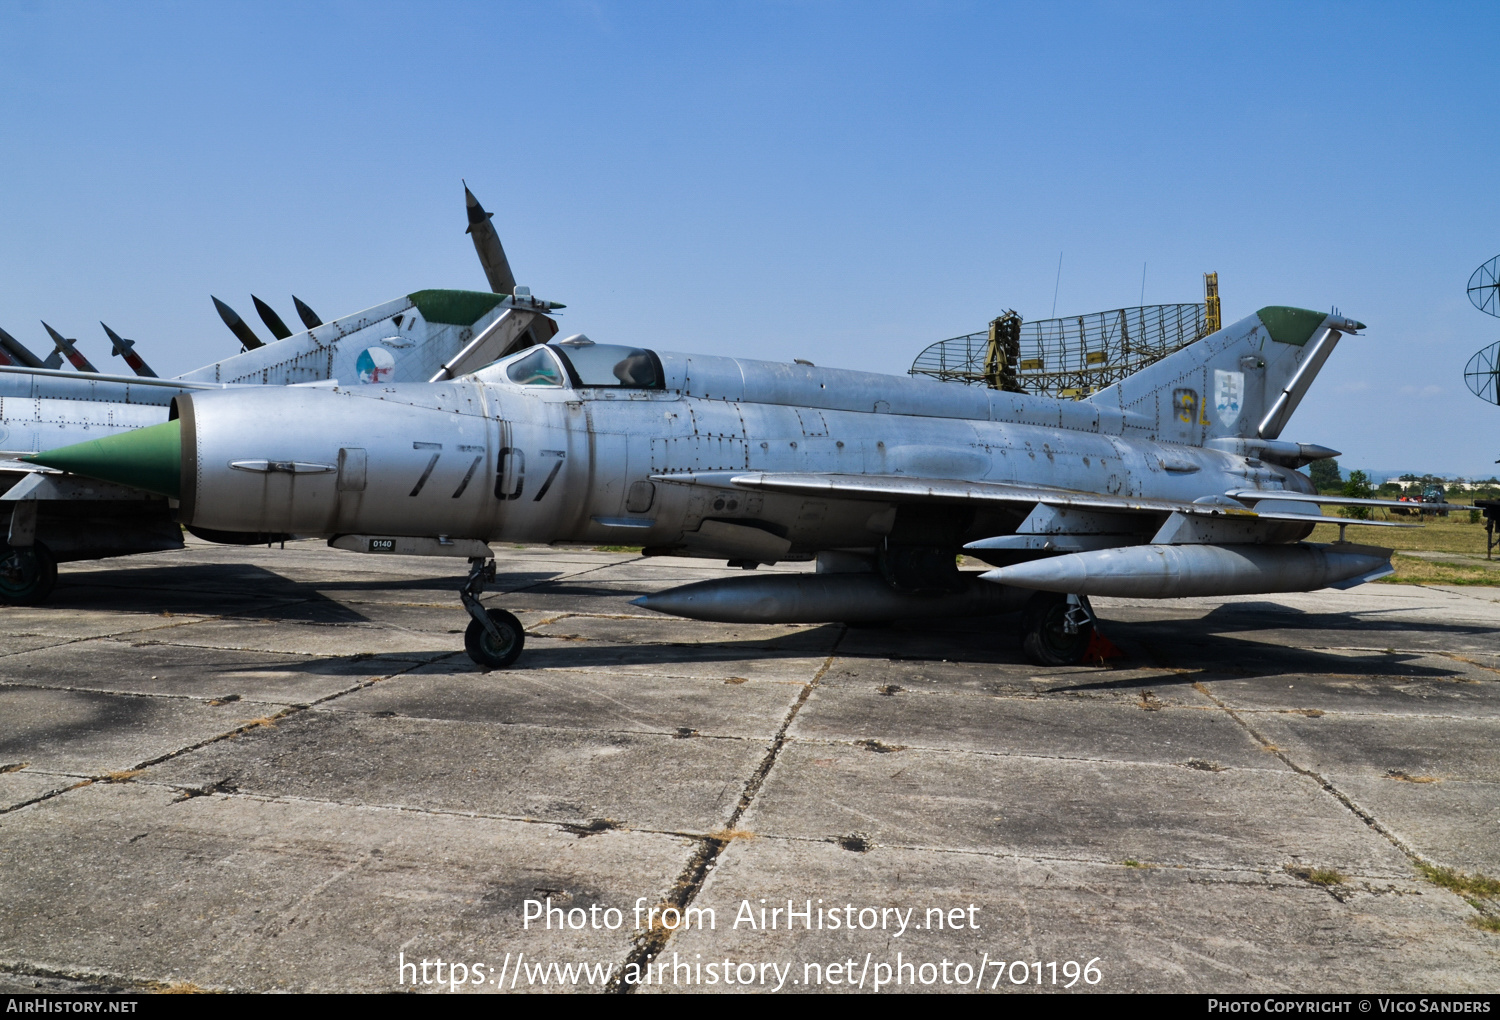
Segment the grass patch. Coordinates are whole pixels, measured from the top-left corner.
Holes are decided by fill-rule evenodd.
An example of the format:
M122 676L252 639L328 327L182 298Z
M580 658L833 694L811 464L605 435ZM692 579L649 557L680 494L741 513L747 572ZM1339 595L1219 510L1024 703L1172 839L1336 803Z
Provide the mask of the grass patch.
M144 769L137 769L135 770L123 770L111 771L107 773L102 777L102 781L108 783L121 783L128 782L145 771Z
M1347 881L1347 877L1335 869L1323 868L1290 868L1286 869L1296 877L1311 884L1327 887L1342 885Z
M1395 569L1395 573L1379 579L1375 583L1402 584L1426 584L1464 586L1500 586L1500 571L1492 570L1478 564L1471 564L1460 561L1433 561L1417 557L1405 556L1398 553L1392 557L1392 565Z
M1482 915L1470 919L1470 924L1479 929L1491 933L1500 934L1500 917L1494 917Z
M726 828L705 834L707 838L728 843L733 840L749 840L759 838L753 831L741 829Z
M1399 523L1420 523L1422 528L1363 528L1351 523L1347 535L1350 541L1383 546L1402 551L1432 551L1467 554L1483 557L1486 551L1486 535L1483 521L1469 524L1467 511L1455 512L1446 518L1434 516L1412 517L1386 516L1386 511L1376 510L1376 518ZM1318 525L1309 540L1320 542L1337 541L1337 525Z
M1398 781L1419 784L1439 783L1443 780L1439 777L1423 775L1413 775L1401 770L1389 769L1387 773L1387 778Z
M624 553L639 554L643 551L643 547L639 546L613 545L600 545L592 547L594 551L618 553Z
M1149 869L1152 865L1130 858L1128 858L1122 861L1123 866L1130 868L1143 869Z
M1450 868L1437 867L1419 863L1417 867L1424 877L1430 882L1464 897L1492 898L1500 895L1500 881L1481 874L1469 875Z

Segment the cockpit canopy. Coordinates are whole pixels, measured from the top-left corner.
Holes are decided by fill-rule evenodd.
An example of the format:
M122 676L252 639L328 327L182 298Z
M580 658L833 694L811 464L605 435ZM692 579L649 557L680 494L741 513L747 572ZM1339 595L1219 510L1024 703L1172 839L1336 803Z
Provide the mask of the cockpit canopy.
M518 385L664 389L664 375L659 358L651 351L627 346L596 343L579 334L558 343L535 347L496 367L503 368L505 378Z
M566 381L556 359L543 347L533 347L530 352L511 362L505 369L505 376L512 382L522 385L563 386Z

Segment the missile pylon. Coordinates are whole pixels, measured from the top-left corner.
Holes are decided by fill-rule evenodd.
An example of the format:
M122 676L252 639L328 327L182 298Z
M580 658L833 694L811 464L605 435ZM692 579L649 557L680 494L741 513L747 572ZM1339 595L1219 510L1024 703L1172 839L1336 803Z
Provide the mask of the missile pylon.
M266 303L252 293L252 300L260 317L277 341L291 337L292 332L276 312Z
M28 349L4 330L0 328L0 360L0 364L34 368L55 367L48 366Z
M151 369L140 355L133 350L136 341L123 338L101 321L100 323L114 347L110 355L122 357L137 376L152 378L157 378L157 374Z
M480 261L493 293L515 294L516 281L498 236L490 220L494 214L485 210L464 182L468 223L466 230L471 235Z
M318 315L305 303L293 294L292 298L299 317L309 331L324 324Z
M43 321L42 324L52 338L57 350L80 372L98 373L99 371L75 346L77 340L64 337Z
M211 295L212 300L219 315L226 325L241 343L244 350L252 350L265 345L253 332L240 316L228 305Z

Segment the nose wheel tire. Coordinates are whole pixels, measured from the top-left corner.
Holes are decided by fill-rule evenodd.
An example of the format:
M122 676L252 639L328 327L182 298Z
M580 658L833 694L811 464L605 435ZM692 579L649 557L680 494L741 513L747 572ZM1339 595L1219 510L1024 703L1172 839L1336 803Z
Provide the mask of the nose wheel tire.
M470 658L479 665L491 669L503 669L514 663L521 653L524 645L524 632L521 624L515 616L503 610L491 608L485 611L501 638L498 642L478 620L471 620L465 632L465 649Z
M1082 663L1094 631L1093 616L1086 599L1057 593L1039 592L1030 599L1023 611L1022 622L1022 645L1026 658L1034 664L1044 666L1070 666Z
M46 546L39 543L30 547L14 548L0 541L0 605L34 605L44 602L51 593L57 578L56 561Z

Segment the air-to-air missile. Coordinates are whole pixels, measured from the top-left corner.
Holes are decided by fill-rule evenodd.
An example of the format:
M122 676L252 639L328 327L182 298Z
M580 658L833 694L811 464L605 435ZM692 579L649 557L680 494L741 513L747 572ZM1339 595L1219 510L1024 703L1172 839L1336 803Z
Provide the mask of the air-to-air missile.
M292 331L283 321L273 308L252 293L252 301L259 315L276 340L280 340L288 338L292 335Z
M53 341L56 349L60 353L80 372L98 373L98 369L75 347L76 339L65 338L43 320L42 324Z
M9 367L54 369L60 366L62 357L61 350L54 350L45 361L39 358L7 332L0 328L0 367Z
M101 325L113 345L112 356L121 356L137 376L147 378L157 378L157 375L134 349L135 341L123 338L101 321Z
M815 559L817 573L727 578L691 584L637 599L647 609L704 620L857 622L1022 610L1023 648L1037 663L1074 663L1085 654L1093 631L1092 593L1152 597L1293 591L1354 584L1390 572L1390 550L1347 543L1306 544L1325 498L1295 468L1337 452L1279 437L1339 338L1364 326L1336 314L1268 307L1083 400L1056 399L807 365L669 353L573 338L508 354L478 370L454 366L445 382L183 392L170 423L29 458L38 464L179 499L181 521L195 528L326 536L333 547L369 553L413 553L467 557L471 570L459 596L472 618L464 644L476 663L501 668L519 655L525 637L514 617L477 599L496 571L489 542L630 543L650 553L713 556L743 567ZM993 566L988 572L960 571L955 560L965 551ZM1389 523L1335 519L1341 526Z
M311 330L323 325L321 318L305 303L293 295L293 302L299 317L307 329Z
M464 182L468 225L465 232L470 233L478 256L492 290L497 293L514 294L516 287L516 281L498 236L491 222L493 214L485 210Z
M242 351L250 351L264 346L264 342L258 337L235 311L216 296L210 296L216 310L225 324L242 344Z

